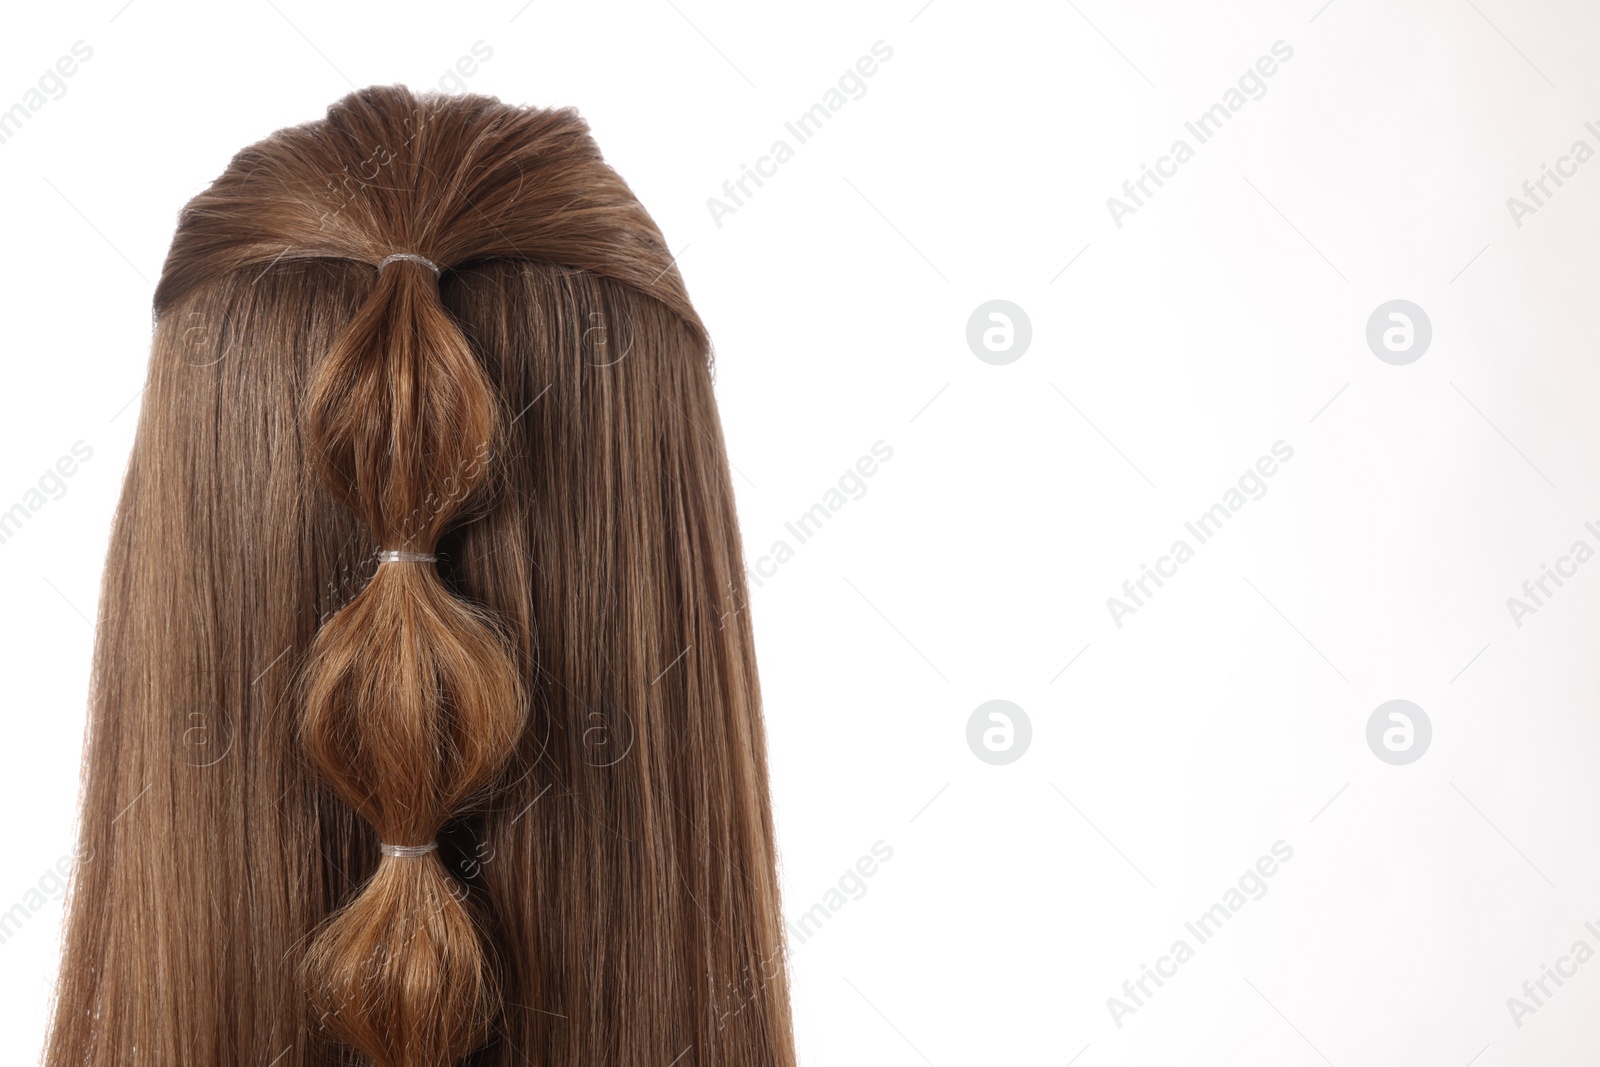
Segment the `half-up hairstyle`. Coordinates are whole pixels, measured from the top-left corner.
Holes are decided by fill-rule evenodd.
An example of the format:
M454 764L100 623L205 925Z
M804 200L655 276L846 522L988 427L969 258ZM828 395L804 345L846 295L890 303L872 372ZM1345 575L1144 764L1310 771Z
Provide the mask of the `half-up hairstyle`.
M100 607L79 847L48 1067L149 1063L187 1067L417 1067L793 1065L763 732L731 486L711 387L709 341L659 231L572 112L516 108L488 98L369 88L244 151L184 211L159 283L148 389L110 545Z

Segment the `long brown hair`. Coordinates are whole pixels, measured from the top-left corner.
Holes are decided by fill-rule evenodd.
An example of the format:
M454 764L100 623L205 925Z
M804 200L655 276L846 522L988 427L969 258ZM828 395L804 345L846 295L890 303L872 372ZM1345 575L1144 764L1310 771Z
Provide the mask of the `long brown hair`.
M47 1065L237 1066L793 1065L758 687L730 481L711 386L709 342L660 233L574 113L513 107L485 97L421 95L396 87L353 92L318 121L284 130L245 150L184 210L158 286L148 387L108 554L99 614L79 853Z

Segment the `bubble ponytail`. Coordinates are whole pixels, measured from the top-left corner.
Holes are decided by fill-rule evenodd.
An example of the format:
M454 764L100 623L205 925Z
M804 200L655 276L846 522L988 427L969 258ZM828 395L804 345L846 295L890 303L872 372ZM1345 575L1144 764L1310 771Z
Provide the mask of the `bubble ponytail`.
M340 98L321 119L282 129L242 150L182 211L157 287L148 387L108 554L97 636L81 833L93 860L75 871L46 1067L111 1067L137 1061L191 1067L663 1067L671 1063L795 1067L759 687L732 482L712 385L710 342L662 234L574 112L377 85ZM200 761L187 742L195 709L226 744Z
M450 592L431 561L382 562L367 585L317 632L310 651L300 736L321 774L388 845L423 846L494 777L513 750L525 716L520 683L506 640L481 610ZM493 393L459 329L439 302L435 278L425 264L400 259L384 265L369 296L312 381L305 429L325 484L363 521L379 549L429 554L483 472L482 455L492 449L498 422ZM438 1067L455 1063L483 1041L498 1007L496 982L475 922L437 851L418 855L383 855L371 880L316 934L303 963L307 986L322 1026L382 1067Z

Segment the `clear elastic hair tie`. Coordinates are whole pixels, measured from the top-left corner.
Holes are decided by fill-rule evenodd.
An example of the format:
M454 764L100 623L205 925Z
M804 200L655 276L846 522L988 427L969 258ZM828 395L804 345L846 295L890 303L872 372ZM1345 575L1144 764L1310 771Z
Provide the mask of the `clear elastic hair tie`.
M414 562L437 562L436 554L395 549L389 549L378 552L377 556L379 563Z
M406 252L390 254L379 262L377 269L381 271L389 263L399 260L407 260L419 263L431 269L437 277L440 272L440 267L432 261L418 254Z
M436 841L421 845L404 845L380 844L381 854L399 857L420 857L433 851L438 847Z

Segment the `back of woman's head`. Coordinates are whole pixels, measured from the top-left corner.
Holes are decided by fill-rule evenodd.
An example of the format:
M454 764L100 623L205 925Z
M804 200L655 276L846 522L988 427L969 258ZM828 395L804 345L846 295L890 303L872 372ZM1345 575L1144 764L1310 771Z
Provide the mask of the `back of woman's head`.
M184 211L159 284L148 389L109 552L100 609L82 827L49 1064L273 1065L792 1064L763 737L731 488L710 382L708 341L659 232L574 114L385 88L351 93L321 121L285 130L244 151Z

